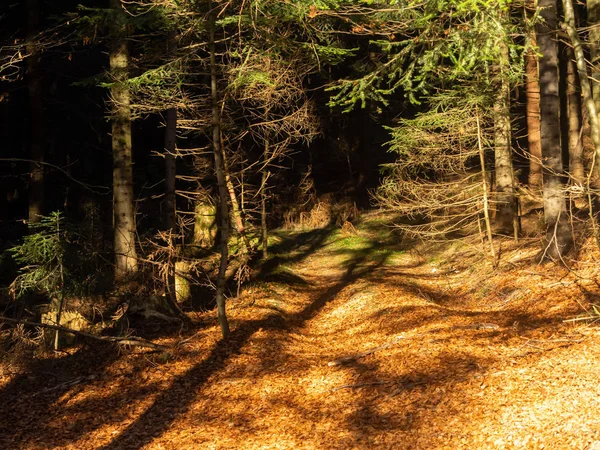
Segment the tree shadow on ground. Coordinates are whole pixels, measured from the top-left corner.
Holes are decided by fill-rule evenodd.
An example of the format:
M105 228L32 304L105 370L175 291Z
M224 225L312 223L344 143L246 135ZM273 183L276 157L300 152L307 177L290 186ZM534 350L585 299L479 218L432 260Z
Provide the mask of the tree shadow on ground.
M270 276L271 278L278 268L285 264L298 263L324 247L327 240L336 230L332 227L329 227L293 233L274 232L273 235L279 238L280 242L268 247L271 255L267 260L259 262L255 279L259 281L267 281Z
M76 389L70 386L40 396L34 412L21 422L20 434L6 437L0 443L8 444L3 448L15 448L15 443L50 442L66 446L105 424L117 423L127 416L126 406L140 402L158 391L150 405L101 448L106 450L137 449L143 448L162 435L182 416L189 412L195 400L231 362L258 331L264 330L273 341L273 350L281 352L285 346L285 336L299 329L318 314L346 287L362 279L397 285L405 291L415 288L397 272L394 279L382 277L381 270L394 252L382 247L381 241L374 241L358 249L336 249L345 258L339 263L340 275L338 279L323 286L306 286L302 288L313 293L311 302L296 313L285 316L276 311L263 318L239 323L229 340L217 342L203 359L182 374L173 378L169 387L147 386L130 386L82 403L78 408L92 409L106 401L114 412L110 417L90 417L89 422L80 420L73 428L59 436L58 429L49 430L42 426L53 408L60 408L61 396L88 387L92 381L81 382ZM377 400L393 394L399 398L417 394L434 408L438 399L435 389L443 385L450 375L455 374L457 382L450 389L460 389L462 381L494 363L465 355L439 355L437 365L421 368L408 368L401 373L389 374L383 385L374 385L361 390L353 401L353 412L346 420L346 427L351 436L350 440L338 439L340 446L351 443L371 442L370 432L381 433L396 429L401 430L418 427L422 417L411 408L395 415L378 409ZM259 276L266 277L281 264L299 263L322 247L333 230L315 230L285 242L273 259L266 262L259 270ZM18 401L27 377L16 380L3 389L0 396L6 414L23 415L27 411ZM105 357L92 356L89 352L79 354L83 367L72 376L86 376L100 372L117 357L113 354ZM386 319L384 328L390 336L403 331L418 329L425 316L402 322L392 319L408 314L409 309L388 311L392 320ZM360 382L376 382L379 378L368 378L378 371L377 363L361 361L350 368ZM41 364L32 367L31 373L42 374L53 367ZM311 411L302 411L302 406L294 403L293 407L308 418L314 418ZM444 312L438 306L425 304L414 308L430 308ZM7 421L0 430L3 434L11 431ZM472 313L472 317L489 319L482 313ZM65 368L75 362L64 357ZM86 358L95 358L96 362L90 365ZM455 312L450 314L466 316L466 312ZM434 297L437 291L431 290L428 295ZM131 374L134 381L136 375L134 369ZM31 387L31 395L36 395L35 390ZM364 321L378 318L366 317ZM261 370L270 370L264 365Z
M378 247L374 245L368 249L363 249L359 255L355 254L343 264L343 274L337 282L317 295L314 300L299 312L289 317L287 321L277 314L272 314L263 319L244 322L233 332L231 338L226 341L219 341L204 360L173 381L172 386L185 385L188 390L199 393L211 376L225 369L230 358L239 353L252 336L259 330L285 330L292 331L300 327L319 313L344 288L382 265L388 257L386 253L377 252ZM109 443L102 447L103 450L140 449L165 432L176 419L187 412L194 400L193 394L181 399L180 391L170 388L160 393L151 406L132 424L125 429ZM318 230L307 235L303 235L300 240L302 251L297 255L284 259L277 259L277 264L290 261L297 262L314 252L322 245L326 237L332 232L328 230ZM272 271L275 266L273 261L270 265ZM368 260L371 264L365 265Z
M85 346L74 353L61 358L36 359L32 361L10 382L0 392L0 401L3 419L0 423L0 448L19 448L25 441L36 440L42 442L55 441L56 436L36 435L49 418L60 414L58 402L67 393L73 393L85 388L98 378L104 369L120 357L113 344L95 343L91 346Z
M137 401L154 393L146 386L139 388L131 387L95 399L89 399L78 405L76 409L100 407L104 411L108 405L114 405L112 417L91 417L83 423L73 424L66 430L60 431L55 428L44 428L45 423L62 407L57 405L64 396L71 396L91 386L104 370L121 357L113 345L102 345L102 350L85 346L74 353L59 359L53 358L34 360L18 375L0 391L3 416L18 420L18 428L12 420L3 420L0 424L0 443L2 448L14 448L17 443L21 446L33 441L48 442L62 446L74 441L108 423L117 423L127 415L122 405ZM274 313L261 320L251 321L241 324L235 331L232 338L226 342L219 342L205 359L182 376L175 380L175 384L181 383L200 389L209 377L223 368L231 356L239 352L250 336L258 329L274 330L286 328L286 322L279 314ZM179 392L162 391L147 412L105 448L140 448L166 429L178 415L189 407L192 396L187 401L179 399ZM266 276L280 264L298 262L321 248L333 229L320 229L299 234L275 247L275 252L289 253L291 249L296 250L293 255L276 256L262 265L259 276ZM166 327L160 327L151 333L153 337L164 335Z

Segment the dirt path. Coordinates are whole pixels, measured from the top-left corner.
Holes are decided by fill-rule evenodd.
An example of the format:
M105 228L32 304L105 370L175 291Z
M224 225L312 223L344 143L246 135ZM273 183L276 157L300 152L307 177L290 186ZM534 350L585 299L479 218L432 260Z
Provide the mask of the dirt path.
M384 449L600 448L599 388L600 348L597 329L567 325L562 320L578 312L582 294L594 295L592 289L569 281L556 285L540 267L494 273L487 269L436 264L416 254L388 254L377 248L342 249L330 244L289 260L277 279L255 285L231 303L230 311L235 332L232 341L220 344L217 327L209 326L190 338L183 350L171 356L137 353L116 357L88 352L45 363L10 381L0 394L4 420L0 428L0 448L139 449ZM48 389L39 394L40 377L47 377ZM200 320L212 321L212 312Z

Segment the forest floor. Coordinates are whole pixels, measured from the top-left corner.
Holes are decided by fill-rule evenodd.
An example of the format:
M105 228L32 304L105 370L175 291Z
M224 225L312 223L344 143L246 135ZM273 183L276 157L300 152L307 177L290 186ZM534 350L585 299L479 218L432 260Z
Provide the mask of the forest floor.
M233 336L222 343L214 312L192 315L196 328L182 331L159 322L144 329L145 336L164 344L180 344L169 353L137 348L117 350L109 346L75 348L61 354L4 364L0 387L0 448L5 449L388 449L600 449L600 328L589 321L569 320L588 313L600 297L600 265L591 256L570 270L560 266L536 263L539 242L516 245L508 240L502 242L501 262L496 269L483 256L479 241L421 245L406 249L396 242L396 236L373 222L364 226L281 233L272 256L256 280L228 302Z

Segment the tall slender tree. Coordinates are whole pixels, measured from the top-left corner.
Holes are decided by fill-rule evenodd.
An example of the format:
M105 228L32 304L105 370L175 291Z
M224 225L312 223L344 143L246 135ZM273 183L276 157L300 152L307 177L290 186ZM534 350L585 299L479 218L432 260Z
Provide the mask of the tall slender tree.
M586 59L582 43L576 28L575 13L573 4L571 0L563 0L563 8L565 15L565 20L562 27L566 30L572 45L582 93L588 113L592 141L594 145L596 160L600 159L600 120L593 96L593 90L590 84ZM600 165L596 164L596 171L600 177Z
M560 258L570 250L572 243L563 188L564 174L560 129L560 108L557 27L558 21L556 0L539 0L541 20L536 26L537 40L541 56L539 62L540 86L540 108L542 153L544 164L544 180L543 187L544 209L546 228L546 256L553 259Z
M44 165L46 141L45 136L45 120L42 85L42 75L40 67L41 49L36 37L40 31L41 6L39 0L26 0L27 12L27 37L26 78L30 104L30 150L31 168L29 184L29 210L28 219L29 223L36 223L40 221L44 211Z
M517 212L516 204L512 155L512 136L510 110L510 90L507 75L510 64L507 43L500 41L500 47L497 79L498 91L494 107L495 149L496 193L496 212L495 223L497 231L505 234L513 232L516 236L519 232L516 217Z
M574 58L574 53L572 49L568 47L565 49L566 53L567 74L566 75L566 88L568 135L569 175L572 182L578 185L583 185L585 182L585 174L583 156L582 111L582 103L576 64Z
M531 36L531 48L528 49L525 58L525 82L526 104L526 116L528 143L529 165L528 183L530 187L540 188L542 184L542 157L540 127L540 93L538 63L538 55L534 49L536 45L535 36Z
M112 111L111 118L113 162L113 201L114 225L115 280L119 281L137 272L138 267L135 240L135 234L136 228L135 221L132 160L132 147L130 90L126 83L129 75L128 22L121 0L110 0L110 6L112 13L112 19L110 23L110 64L111 86L110 91Z
M179 309L177 301L176 276L176 256L175 246L177 231L176 202L176 149L177 127L177 110L175 106L170 106L165 113L166 124L165 129L165 143L164 148L165 170L165 227L168 233L168 245L166 271L165 287L167 303L172 311L180 317L185 317L181 310ZM172 58L175 48L175 35L174 31L169 31L167 38L167 57Z
M589 42L589 47L591 59L591 74L592 80L595 80L592 85L592 95L596 106L596 110L600 112L600 82L597 80L600 80L600 0L586 0L586 4L587 20L589 28L588 38Z
M228 197L222 153L221 136L221 110L219 101L218 80L215 41L215 24L217 12L213 8L213 2L209 0L208 4L209 10L208 25L209 33L210 73L212 121L211 125L212 131L212 141L215 169L217 179L219 199L219 212L220 218L219 222L220 242L219 246L220 254L220 261L216 285L216 300L219 322L223 338L229 337L230 331L226 311L225 289L228 260L228 246L230 230L229 211L227 196Z

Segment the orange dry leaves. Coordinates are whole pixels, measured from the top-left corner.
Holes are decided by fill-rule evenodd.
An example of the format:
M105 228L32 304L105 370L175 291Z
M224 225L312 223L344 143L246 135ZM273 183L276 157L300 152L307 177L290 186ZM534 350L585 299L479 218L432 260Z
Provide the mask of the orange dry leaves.
M10 449L326 449L461 449L586 448L600 440L599 334L596 328L562 322L580 312L581 306L597 294L597 287L567 273L558 285L555 266L521 265L518 261L494 273L488 264L456 258L464 265L437 265L406 254L392 265L354 264L324 249L292 267L305 284L268 283L248 288L240 298L229 302L234 337L224 344L215 325L206 326L170 358L136 349L119 357L112 348L100 351L82 349L61 359L41 361L20 374L7 375L1 393L0 447ZM80 383L42 391L81 376ZM213 325L214 313L207 313L197 319ZM347 356L345 363L329 364Z

